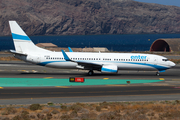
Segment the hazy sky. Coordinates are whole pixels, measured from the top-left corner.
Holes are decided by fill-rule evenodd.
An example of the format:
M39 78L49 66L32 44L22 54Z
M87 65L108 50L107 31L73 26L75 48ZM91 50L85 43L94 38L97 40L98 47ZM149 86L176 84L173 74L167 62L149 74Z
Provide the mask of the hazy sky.
M133 1L145 2L150 3L154 3L166 5L170 5L179 6L180 8L180 0L135 0Z

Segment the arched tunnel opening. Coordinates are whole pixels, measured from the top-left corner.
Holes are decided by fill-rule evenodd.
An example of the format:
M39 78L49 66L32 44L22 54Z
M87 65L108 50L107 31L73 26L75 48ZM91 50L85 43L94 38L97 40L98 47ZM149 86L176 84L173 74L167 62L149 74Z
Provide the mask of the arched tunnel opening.
M150 50L151 52L155 51L160 52L171 52L171 50L168 43L166 41L162 40L156 40L151 46Z

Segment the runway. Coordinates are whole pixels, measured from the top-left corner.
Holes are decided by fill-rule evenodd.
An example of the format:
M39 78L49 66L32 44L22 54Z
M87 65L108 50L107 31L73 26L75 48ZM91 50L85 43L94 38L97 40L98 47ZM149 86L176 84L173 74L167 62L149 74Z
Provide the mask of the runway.
M89 71L84 70L66 69L58 69L45 67L31 64L32 63L27 63L20 61L0 61L0 76L1 78L5 77L18 78L43 78L47 77L58 78L80 77L84 77L90 79L101 79L105 78L114 79L154 79L164 78L167 82L168 81L180 80L180 73L179 75L180 69L180 64L175 66L175 67L166 71L167 72L160 73L160 76L156 76L156 71L119 71L118 74L104 74L97 71L93 76L88 76L87 73Z
M103 78L112 79L125 79L129 80L133 79L140 80L161 80L160 82L150 83L127 84L107 85L73 86L62 86L40 87L4 87L0 88L0 104L23 104L42 103L46 103L50 101L53 102L63 103L72 102L93 102L114 101L135 101L158 100L173 100L180 99L180 65L178 65L174 68L167 71L159 74L161 75L156 77L155 72L139 71L119 71L119 74L115 75L111 74L102 74L96 71L94 76L87 76L87 71L69 70L64 70L44 67L33 65L23 62L6 62L0 61L0 78L48 78L67 79L70 77L83 77L86 79L105 79ZM49 81L52 79L48 79Z

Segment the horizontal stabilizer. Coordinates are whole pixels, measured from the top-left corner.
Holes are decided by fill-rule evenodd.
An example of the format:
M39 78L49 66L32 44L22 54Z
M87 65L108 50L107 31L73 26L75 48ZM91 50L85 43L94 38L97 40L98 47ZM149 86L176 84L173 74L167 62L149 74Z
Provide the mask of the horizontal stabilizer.
M14 54L23 55L27 56L27 54L19 53L14 50L10 50L10 52Z

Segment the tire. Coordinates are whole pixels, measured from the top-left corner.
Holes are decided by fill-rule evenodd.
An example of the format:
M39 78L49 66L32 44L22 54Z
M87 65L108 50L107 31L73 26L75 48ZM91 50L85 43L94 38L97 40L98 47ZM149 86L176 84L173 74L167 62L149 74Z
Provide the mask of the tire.
M157 76L161 75L157 72L156 75Z
M92 76L94 73L91 69L88 73L89 76Z

